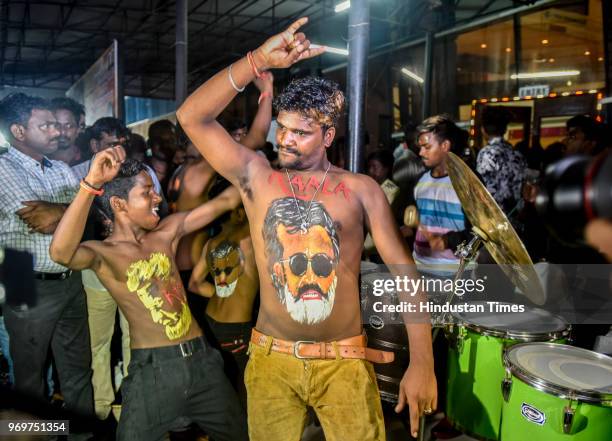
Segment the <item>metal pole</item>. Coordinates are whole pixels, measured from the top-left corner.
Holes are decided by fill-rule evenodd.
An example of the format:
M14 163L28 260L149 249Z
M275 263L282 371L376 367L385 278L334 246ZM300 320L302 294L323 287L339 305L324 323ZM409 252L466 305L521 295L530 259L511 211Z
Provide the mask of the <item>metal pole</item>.
M176 0L176 27L175 50L175 102L177 109L187 97L187 69L188 65L187 60L188 42L187 44L188 30L188 0Z
M349 171L356 173L363 171L364 167L364 157L365 98L367 86L367 64L369 45L369 7L368 0L353 0L350 7L348 28L349 50L349 61L347 73L347 85L349 109L348 122L348 142L347 163Z
M431 101L433 82L433 63L434 41L434 31L428 31L426 35L425 46L424 68L425 76L425 80L423 90L422 119L423 120L430 116L431 110Z
M125 123L124 79L124 73L123 44L116 40L113 40L114 56L115 80L116 78L115 93L115 97L114 116Z

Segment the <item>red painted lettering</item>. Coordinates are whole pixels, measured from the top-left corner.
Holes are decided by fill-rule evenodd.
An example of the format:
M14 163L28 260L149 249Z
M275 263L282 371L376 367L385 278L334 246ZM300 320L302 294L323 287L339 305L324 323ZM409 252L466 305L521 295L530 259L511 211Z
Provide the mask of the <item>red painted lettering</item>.
M334 194L338 194L339 192L343 192L344 198L348 201L350 201L350 191L345 185L342 181L336 187L334 190Z
M297 186L297 190L296 193L303 193L305 192L305 188L302 179L300 175L295 175L291 180L291 185L293 185Z

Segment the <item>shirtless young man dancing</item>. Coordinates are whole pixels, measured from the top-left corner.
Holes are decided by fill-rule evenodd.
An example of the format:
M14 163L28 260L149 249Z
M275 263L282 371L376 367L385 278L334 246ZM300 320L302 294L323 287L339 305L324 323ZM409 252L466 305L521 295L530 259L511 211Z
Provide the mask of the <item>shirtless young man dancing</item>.
M174 259L179 238L205 226L221 214L234 208L240 203L238 192L231 188L213 200L193 210L169 216L160 222L157 211L161 198L153 189L152 181L143 164L133 160L126 160L123 147L113 147L96 155L77 195L64 214L54 234L50 249L52 259L74 270L91 268L111 294L130 323L131 359L128 376L122 384L123 404L118 430L118 440L162 440L169 430L179 429L194 421L216 440L247 440L245 416L234 391L224 374L222 361L218 352L207 345L199 327L192 317ZM95 194L99 196L105 212L113 222L113 232L106 240L80 242Z
M181 125L199 150L218 172L239 188L249 221L260 282L261 305L257 323L251 339L251 353L245 376L248 398L249 433L251 441L298 441L302 435L308 405L317 413L328 441L368 441L385 439L382 411L372 365L367 360L384 361L385 354L366 348L361 326L358 279L365 223L384 262L408 266L414 263L405 247L382 190L371 178L331 166L325 154L332 142L345 97L333 82L318 78L297 79L276 99L280 171L273 170L265 159L235 142L215 119L243 87L264 70L289 67L298 60L318 55L323 50L310 48L305 35L296 31L308 20L302 17L285 31L271 38L255 51L214 76L189 97L176 113ZM409 404L411 429L416 435L419 416L435 408L437 398L429 322L416 323L405 318L410 344L410 365L402 380L397 411Z

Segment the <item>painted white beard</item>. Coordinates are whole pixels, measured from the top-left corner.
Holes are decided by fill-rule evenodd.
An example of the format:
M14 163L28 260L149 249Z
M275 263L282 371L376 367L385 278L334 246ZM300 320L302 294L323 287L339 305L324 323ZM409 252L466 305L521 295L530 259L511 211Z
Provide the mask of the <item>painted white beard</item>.
M327 298L323 297L319 300L304 300L301 298L296 302L288 289L286 283L283 287L285 305L292 319L302 324L306 324L310 325L318 323L324 320L330 315L333 308L335 296L335 291L337 283L337 277L334 277L333 281L328 290Z
M232 295L236 287L238 280L237 278L235 281L226 286L220 286L216 284L215 285L215 289L217 297L226 298Z

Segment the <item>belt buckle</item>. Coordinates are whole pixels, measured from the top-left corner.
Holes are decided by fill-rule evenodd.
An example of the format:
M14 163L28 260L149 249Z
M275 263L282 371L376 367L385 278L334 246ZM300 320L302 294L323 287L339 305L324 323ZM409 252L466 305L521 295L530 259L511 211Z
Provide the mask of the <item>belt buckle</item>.
M189 343L191 342L183 342L178 344L181 352L182 357L184 358L192 356L193 352L192 344Z
M293 349L293 353L296 358L301 359L312 359L317 358L319 357L311 356L313 357L299 355L298 351L301 344L314 344L318 343L316 341L300 340L295 342L294 341Z

